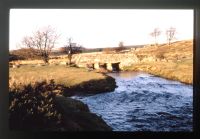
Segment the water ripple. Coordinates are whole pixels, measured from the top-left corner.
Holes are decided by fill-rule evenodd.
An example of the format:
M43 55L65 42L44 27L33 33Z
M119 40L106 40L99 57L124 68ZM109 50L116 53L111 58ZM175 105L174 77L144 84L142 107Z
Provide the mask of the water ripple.
M95 113L102 117L115 131L192 131L192 114L193 110L192 103L192 97L193 87L190 85L186 85L176 81L172 81L151 75L142 73L128 73L131 75L127 77L127 72L125 78L122 73L113 73L109 75L116 79L118 88L116 88L114 92L108 93L98 94L93 96L81 97L73 97L80 100L88 105L90 110Z

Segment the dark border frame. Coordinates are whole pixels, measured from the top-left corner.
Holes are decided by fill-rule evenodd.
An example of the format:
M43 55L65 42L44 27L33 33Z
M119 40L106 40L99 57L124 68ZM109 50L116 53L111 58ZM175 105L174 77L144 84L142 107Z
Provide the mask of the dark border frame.
M89 135L93 137L108 137L112 136L117 137L121 137L122 134L125 137L133 137L131 136L140 137L162 137L166 136L170 137L191 137L195 135L199 135L200 127L200 84L199 80L200 76L200 62L199 64L200 58L200 3L196 0L131 0L93 0L45 0L5 0L0 2L0 137L5 138L21 138L26 137L30 138L41 137L56 137L60 136L69 137L69 136L76 137L82 137L82 135ZM109 132L87 132L73 133L69 132L65 133L43 133L37 134L33 133L35 132L9 131L8 122L8 82L9 72L8 68L9 40L9 9L12 8L55 8L59 9L62 8L67 8L71 9L75 8L84 9L193 9L194 11L194 48L193 47L194 58L193 71L194 75L193 79L194 87L193 107L194 107L193 117L194 121L194 132L190 133L184 132L173 133L173 132L166 133L152 132L138 132L134 133L126 132L115 132L117 133Z
M194 9L194 32L193 49L193 55L194 53L193 62L193 85L194 83L193 92L193 110L194 108L193 115L193 121L194 132L196 132L200 131L200 98L200 70L199 72L200 66L200 33L200 9Z

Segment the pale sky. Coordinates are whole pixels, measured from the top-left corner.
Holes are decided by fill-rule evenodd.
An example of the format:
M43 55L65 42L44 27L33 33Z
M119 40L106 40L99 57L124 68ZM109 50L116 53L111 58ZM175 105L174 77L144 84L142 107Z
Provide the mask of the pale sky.
M10 9L10 20L9 45L10 49L16 49L16 45L20 43L23 37L31 34L38 29L49 25L56 29L57 33L61 35L58 41L57 47L61 47L66 44L69 37L72 37L72 41L81 45L88 48L111 47L117 47L120 41L124 42L124 45L130 45L147 44L154 43L154 39L149 35L155 28L159 28L162 32L158 39L158 43L166 42L166 37L165 30L171 27L176 27L177 32L176 36L177 40L193 39L193 10L148 10L120 9Z

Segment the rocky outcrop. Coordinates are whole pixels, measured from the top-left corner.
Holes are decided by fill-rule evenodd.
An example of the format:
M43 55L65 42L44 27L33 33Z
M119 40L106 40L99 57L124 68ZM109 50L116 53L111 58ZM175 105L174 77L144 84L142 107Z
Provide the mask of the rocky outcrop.
M56 103L59 110L63 113L64 121L64 131L110 131L113 129L105 123L103 119L95 114L90 112L88 106L80 101L69 98L62 96L56 96Z

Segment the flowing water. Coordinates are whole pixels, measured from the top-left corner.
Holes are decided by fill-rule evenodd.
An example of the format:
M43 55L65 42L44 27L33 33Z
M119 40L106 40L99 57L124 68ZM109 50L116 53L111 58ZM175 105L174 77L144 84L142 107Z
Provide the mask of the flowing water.
M193 95L193 87L190 85L186 85L176 81L167 80L165 79L148 74L139 72L121 72L117 73L110 73L109 75L115 78L118 87L112 92L94 95L92 96L74 96L73 98L80 100L89 106L90 111L102 117L106 123L112 127L114 131L172 131L192 131Z

